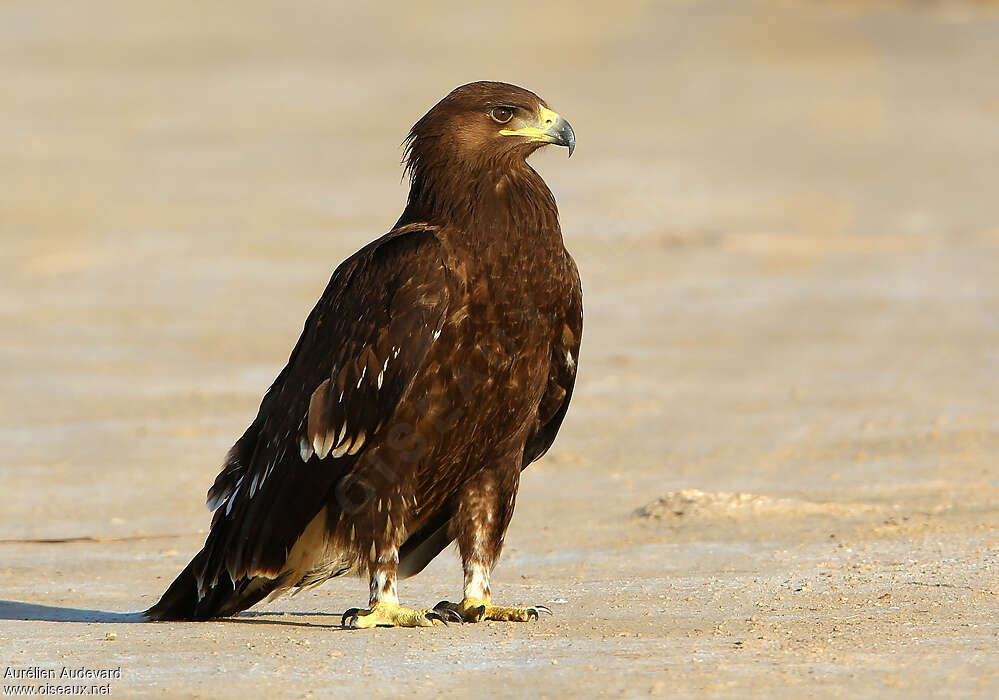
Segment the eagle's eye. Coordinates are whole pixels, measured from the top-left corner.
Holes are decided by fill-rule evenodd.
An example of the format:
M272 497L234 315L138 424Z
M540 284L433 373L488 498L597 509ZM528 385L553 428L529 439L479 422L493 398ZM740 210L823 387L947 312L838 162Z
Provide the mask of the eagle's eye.
M505 124L513 118L514 111L511 107L504 107L494 107L490 112L490 116L496 123Z

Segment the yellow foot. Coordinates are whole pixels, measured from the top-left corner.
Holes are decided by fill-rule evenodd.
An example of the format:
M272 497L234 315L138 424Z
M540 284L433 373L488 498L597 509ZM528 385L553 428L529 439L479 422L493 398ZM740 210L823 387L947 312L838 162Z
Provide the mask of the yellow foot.
M456 621L462 621L451 611L443 612L435 610L419 610L404 608L397 604L380 602L373 605L368 609L351 608L342 615L341 626L351 628L394 627L427 627L447 624L447 617Z
M509 621L526 621L539 619L539 613L545 613L552 616L552 611L544 605L536 605L528 607L509 607L493 606L487 600L465 598L459 603L442 601L435 606L434 610L442 613L453 612L461 616L463 622L478 622L482 620Z

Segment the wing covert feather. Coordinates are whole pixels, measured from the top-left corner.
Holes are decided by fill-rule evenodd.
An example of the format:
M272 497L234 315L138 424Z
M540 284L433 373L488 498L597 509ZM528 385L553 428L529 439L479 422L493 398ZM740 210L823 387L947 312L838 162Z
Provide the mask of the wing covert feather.
M294 541L327 500L330 491L377 436L420 371L446 317L449 297L443 257L432 226L412 225L397 230L368 245L338 267L311 314L288 363L265 396L253 424L231 451L209 495L209 505L217 508L207 546L213 553L199 579L204 589L226 572L235 579L248 574L276 575Z

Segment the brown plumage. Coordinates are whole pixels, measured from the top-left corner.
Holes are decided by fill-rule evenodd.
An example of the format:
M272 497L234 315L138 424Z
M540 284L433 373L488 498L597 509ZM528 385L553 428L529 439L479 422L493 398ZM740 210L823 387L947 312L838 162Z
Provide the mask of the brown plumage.
M575 264L563 245L554 196L525 159L546 142L574 147L572 128L532 92L504 83L480 82L458 87L417 122L406 141L411 188L406 208L393 230L354 254L338 267L311 314L287 364L263 398L257 416L229 453L207 499L215 512L205 546L147 615L152 619L201 619L234 614L269 596L319 583L352 570L371 575L370 610L348 611L347 624L433 624L456 612L465 618L528 619L544 608L494 608L489 602L488 575L497 560L514 507L521 470L548 450L566 413L572 391L582 328L581 290ZM465 568L465 601L424 612L397 607L395 577L414 575L455 539Z

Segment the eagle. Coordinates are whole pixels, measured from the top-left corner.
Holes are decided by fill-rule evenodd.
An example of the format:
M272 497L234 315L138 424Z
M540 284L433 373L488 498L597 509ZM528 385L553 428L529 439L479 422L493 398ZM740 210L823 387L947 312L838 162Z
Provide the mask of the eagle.
M202 620L233 615L263 600L313 587L341 574L355 573L370 580L368 607L347 609L340 624L352 628L429 626L482 620L529 621L551 611L543 605L509 607L492 604L490 582L514 509L522 470L547 452L564 420L573 390L582 331L582 291L576 265L564 246L555 197L526 158L548 143L574 149L575 136L570 124L531 91L506 83L481 81L459 86L434 106L412 128L405 142L405 166L411 186L403 213L392 230L360 249L336 268L284 367L262 398L256 417L228 452L206 500L214 514L204 546L145 616L151 620ZM415 575L455 540L464 571L463 599L422 610L400 606L396 580Z

